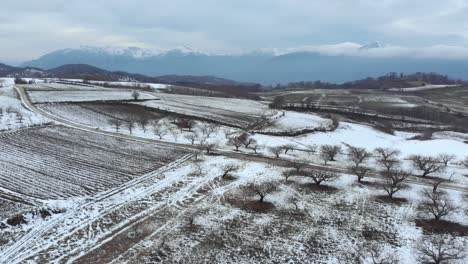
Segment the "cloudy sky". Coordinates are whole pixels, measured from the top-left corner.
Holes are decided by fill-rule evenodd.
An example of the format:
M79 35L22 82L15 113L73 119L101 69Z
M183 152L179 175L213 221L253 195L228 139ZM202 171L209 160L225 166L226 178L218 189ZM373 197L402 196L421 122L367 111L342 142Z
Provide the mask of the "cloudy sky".
M188 0L111 0L3 0L0 12L0 61L13 62L32 59L51 51L66 48L75 48L82 45L123 47L132 46L155 50L186 46L202 51L214 53L235 53L261 49L287 50L302 47L330 50L353 48L353 43L364 44L374 41L380 41L392 47L387 53L406 53L418 48L427 53L455 57L468 55L468 0L283 0L202 0L198 1ZM329 46L330 44L347 43L348 44Z

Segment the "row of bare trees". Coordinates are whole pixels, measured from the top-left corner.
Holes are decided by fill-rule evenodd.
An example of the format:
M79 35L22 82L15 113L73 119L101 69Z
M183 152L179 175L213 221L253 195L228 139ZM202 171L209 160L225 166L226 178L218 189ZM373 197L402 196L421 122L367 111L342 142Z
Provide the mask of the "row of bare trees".
M377 163L385 167L387 171L394 166L401 163L400 158L401 151L389 148L376 148L373 153L366 150L367 149L352 146L347 146L347 150L346 154L349 161L353 162L354 166L350 167L349 169L358 175L361 174L365 174L370 171L370 169L362 165L371 158L375 158ZM442 153L436 157L432 156L412 155L407 158L411 163L414 169L421 172L421 177L426 177L434 173L443 171L449 164L455 160L456 156L455 155ZM340 145L321 145L319 155L326 166L329 161L336 161L336 156L343 153L342 149ZM468 169L468 157L459 162Z
M423 237L418 242L416 247L417 259L420 263L436 264L453 263L466 257L465 244L452 237L445 235L437 235L430 237ZM389 251L385 251L381 244L374 243L365 243L367 244L354 245L338 257L343 263L358 264L370 263L373 264L396 264L400 263L398 257Z
M0 119L2 119L5 114L14 114L17 122L21 124L22 124L24 120L24 116L22 112L22 111L11 106L5 107L5 108L0 106Z

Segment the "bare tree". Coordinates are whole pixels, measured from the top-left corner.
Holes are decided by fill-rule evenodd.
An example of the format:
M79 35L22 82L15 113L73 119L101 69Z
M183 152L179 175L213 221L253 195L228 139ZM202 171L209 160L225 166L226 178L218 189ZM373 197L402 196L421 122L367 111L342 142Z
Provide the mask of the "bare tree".
M399 156L401 152L399 150L388 148L376 148L374 151L377 156L376 161L377 159L377 163L384 167L386 171L389 171L400 165L401 161L400 162Z
M326 165L327 165L329 161L330 157L329 156L326 152L320 152L319 156L322 160L325 166Z
M329 158L328 159L328 161L335 161L336 156L341 152L341 146L337 145L322 145L320 148L320 152L321 156Z
M146 133L148 124L149 124L149 120L147 116L144 115L140 117L137 120L137 122L142 129L144 133Z
M448 180L444 179L439 179L441 178L435 179L432 181L432 186L433 186L432 190L434 193L438 192L438 189L441 184L445 182L450 181L453 175L453 173L449 178Z
M381 165L381 166L385 168L386 171L390 171L394 169L399 166L400 166L401 162L398 158L390 158L388 159L380 159L376 161Z
M306 169L300 174L311 178L312 178L316 185L319 186L323 183L326 182L332 181L338 178L339 176L340 175L334 172L320 170L312 169Z
M438 159L443 162L444 166L447 167L451 161L455 159L456 157L455 155L451 154L443 153L438 156Z
M348 149L348 159L354 163L356 168L360 166L359 165L363 163L367 160L373 155L364 148L362 148L351 146L349 146Z
M182 131L184 130L182 129L186 129L190 132L191 132L196 123L193 119L189 118L177 118L174 122L175 125Z
M468 168L468 157L465 158L465 159L461 161L461 163L464 167Z
M16 118L18 122L18 123L22 124L24 119L24 117L22 113L23 112L17 111L16 114Z
M376 243L372 243L374 244L369 245L366 251L369 256L371 261L372 261L372 264L395 264L399 263L399 261L396 255L394 254L387 253L385 254L382 246Z
M349 169L352 173L356 175L358 179L358 182L361 183L363 178L371 171L371 169L367 167L361 166L351 166Z
M223 179L228 177L232 173L237 172L240 168L240 166L236 164L227 164L222 167L223 173L221 177L223 178Z
M295 168L297 173L299 173L301 169L302 168L306 166L306 162L298 160L293 160L289 162L289 165L294 168Z
M128 130L130 134L132 134L134 127L135 129L135 125L136 123L135 118L131 117L125 120L125 126Z
M193 159L196 163L197 162L201 161L203 157L203 151L199 150L195 150L191 153L193 157Z
M405 188L407 188L407 185L403 182L409 177L409 173L404 171L400 169L393 169L389 171L384 171L383 170L382 175L384 178L384 182L382 185L382 189L388 194L389 198L393 199L393 195L397 192Z
M291 203L295 206L295 210L297 211L299 210L298 201L299 203L299 198L296 196L289 196L287 199L287 201Z
M249 149L253 150L256 155L258 153L256 152L260 149L260 145L259 145L255 143L253 145L252 143L249 147Z
M256 144L256 140L253 138L247 133L243 133L243 134L236 138L243 144L245 148L249 148L252 144Z
M195 176L202 176L203 172L204 174L203 167L200 165L202 164L197 163L193 163L194 170L190 173L190 175Z
M239 149L243 144L241 140L237 137L233 137L228 140L228 145L234 146L236 151L239 151Z
M423 172L421 176L421 177L425 177L432 173L440 171L442 169L443 165L440 160L434 157L417 155L413 155L409 157L415 169L420 170Z
M217 126L215 124L209 123L210 124L205 123L200 126L200 130L204 136L205 135L208 139L217 129Z
M313 154L316 153L317 149L317 145L307 145L305 151L309 153L309 154Z
M192 133L185 135L184 138L190 141L193 146L195 142L195 141L199 139L199 135L196 133Z
M162 125L155 125L153 129L153 133L161 139L168 133L168 131L167 127L166 127Z
M448 199L444 193L436 190L435 192L432 190L427 189L423 191L423 195L426 200L423 204L423 209L433 215L435 221L439 220L443 217L454 211L456 209Z
M169 132L172 136L177 143L180 133L176 128L172 128L168 130L170 131Z
M138 101L139 97L140 97L140 93L136 90L133 90L131 95L134 101Z
M282 153L283 149L282 147L278 146L276 147L270 147L269 150L271 153L275 154L276 158L279 158L281 153Z
M260 196L259 197L259 202L264 202L264 198L268 195L272 193L277 190L277 188L278 184L274 182L265 182L261 183L255 182L251 182L244 187L244 189L247 194Z
M280 108L286 103L285 98L284 96L278 96L274 97L273 101L270 105L271 108L279 109Z
M284 154L286 154L290 151L294 150L294 148L295 146L291 144L286 144L281 146L282 150L284 150Z
M203 148L206 152L206 154L210 154L218 145L217 143L209 143L205 141L204 140L201 144L202 150Z
M377 156L378 156L378 160L384 160L382 161L392 160L396 160L400 157L398 156L402 153L398 150L389 148L376 148L374 151Z
M290 177L293 176L294 176L295 172L294 170L286 170L282 172L282 176L285 178L285 182L287 183Z
M110 125L114 128L116 132L119 132L120 127L121 127L123 122L121 120L117 119L111 119L108 121L109 125Z
M441 264L445 263L447 264L453 261L462 259L466 256L465 247L464 245L460 244L453 238L448 238L439 235L428 239L422 239L418 245L419 259L422 263Z

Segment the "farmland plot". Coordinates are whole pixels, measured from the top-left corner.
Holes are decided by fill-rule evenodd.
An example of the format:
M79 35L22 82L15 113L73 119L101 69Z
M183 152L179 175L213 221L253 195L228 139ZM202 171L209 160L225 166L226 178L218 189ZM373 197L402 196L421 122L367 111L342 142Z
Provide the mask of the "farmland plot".
M240 127L245 127L259 119L262 115L267 114L271 111L266 104L250 100L226 98L221 99L217 98L194 96L163 94L158 94L161 100L136 103L138 104L167 111L216 121L222 123Z
M109 121L115 119L126 121L130 118L136 118L144 116L149 120L159 119L165 116L159 113L154 109L144 107L139 105L118 103L61 103L55 104L42 104L36 105L41 109L58 117L72 121L80 124L102 128L103 127L109 126Z
M284 115L280 116L271 122L272 123L261 131L275 132L290 131L306 129L328 128L331 124L332 120L324 118L314 114L293 112L294 111L284 111Z
M33 103L41 103L64 102L75 102L98 101L111 101L132 100L132 91L128 91L116 90L106 89L108 90L93 90L85 91L81 90L59 91L41 91L33 90L27 91ZM146 93L140 93L139 99L149 100L158 98L150 94Z
M44 199L57 199L75 196L87 195L114 187L150 171L154 170L185 155L185 151L164 145L139 143L76 130L63 127L44 127L4 134L0 139L0 150L2 154L0 158L0 186L15 192Z

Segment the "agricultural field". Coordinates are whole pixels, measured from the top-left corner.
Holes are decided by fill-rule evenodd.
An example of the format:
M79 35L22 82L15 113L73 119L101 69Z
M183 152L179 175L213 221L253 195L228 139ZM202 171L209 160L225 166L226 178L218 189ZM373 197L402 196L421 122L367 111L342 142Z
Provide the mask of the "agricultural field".
M47 115L55 124L0 133L0 209L0 263L328 263L420 263L424 257L421 246L441 245L461 252L468 247L468 158L467 133L452 131L435 131L431 133L398 130L384 132L374 128L371 122L358 122L339 115L316 112L297 112L286 109L269 109L268 102L260 101L166 94L162 91L146 93L159 99L133 102L115 97L111 100L104 88L93 91L62 89L58 85L49 91L28 89L30 98L35 93L45 98L48 91L53 93L58 102L23 101L34 113ZM308 94L326 105L339 101L351 105L362 104L414 108L420 98L412 94L400 97L356 91L344 94L339 91L319 92ZM426 157L437 168L427 174L415 164ZM386 164L377 149L394 153ZM465 264L468 258L460 253L459 257L448 263ZM433 214L441 203L446 206L442 215ZM337 148L332 157L329 148ZM356 157L356 152L365 156L361 159ZM68 97L81 99L68 101Z
M108 89L110 90L92 90L55 91L41 91L33 90L28 92L28 93L33 103L46 103L69 102L76 102L99 101L128 101L133 100L132 91L128 91L114 90ZM139 100L153 100L158 98L150 94L144 93L140 93Z
M160 173L158 183L147 182L134 186L130 192L117 193L111 198L88 203L80 203L63 214L43 220L36 220L24 228L31 228L29 240L20 238L5 246L0 261L15 256L15 263L34 261L38 263L72 261L79 263L109 262L150 263L200 263L205 262L228 263L258 263L267 260L272 262L333 263L347 263L352 256L359 253L366 263L373 258L385 260L393 259L399 263L416 263L421 254L417 246L441 235L424 227L432 216L423 206L425 199L422 193L430 188L411 184L395 195L396 202L389 201L378 184L381 180L368 178L363 185L356 182L355 176L341 173L331 180L317 186L310 177L295 175L286 180L282 174L290 169L270 164L253 162L217 156L206 156L201 160L180 164ZM459 209L444 217L444 221L453 225L468 225L464 193L450 190L449 197ZM468 242L461 228L446 236L455 247ZM260 203L260 196L246 186L275 184ZM224 167L233 163L239 168L228 176L223 178ZM373 255L373 248L378 249L378 255ZM458 263L464 263L462 258Z
M430 101L427 102L434 104L439 107L443 107L451 109L455 111L463 113L468 114L468 110L466 106L468 105L468 87L464 86L460 87L454 87L442 88L426 90L422 90L413 92L413 94L425 99Z
M88 195L115 187L139 176L154 170L185 155L184 150L164 145L141 143L99 135L59 126L43 127L2 134L0 140L0 146L2 154L0 158L0 186L13 192L45 200L50 199L62 199Z
M299 113L291 111L283 111L283 113L279 115L267 126L262 129L262 131L277 132L289 131L293 131L307 129L316 129L321 128L325 129L329 128L332 124L332 120L325 118L320 117L320 116L308 113Z
M117 120L124 121L132 118L136 119L144 117L150 121L153 120L157 120L166 116L166 115L158 112L154 109L149 108L138 105L121 103L117 102L113 103L85 103L59 103L37 104L37 107L55 116L80 124L103 129L108 129L112 130L110 122L112 120Z
M272 111L266 104L251 100L241 99L207 97L180 95L176 95L159 93L158 96L160 100L156 100L136 103L145 106L171 112L202 118L237 127L246 127L255 122L264 115L271 115Z

